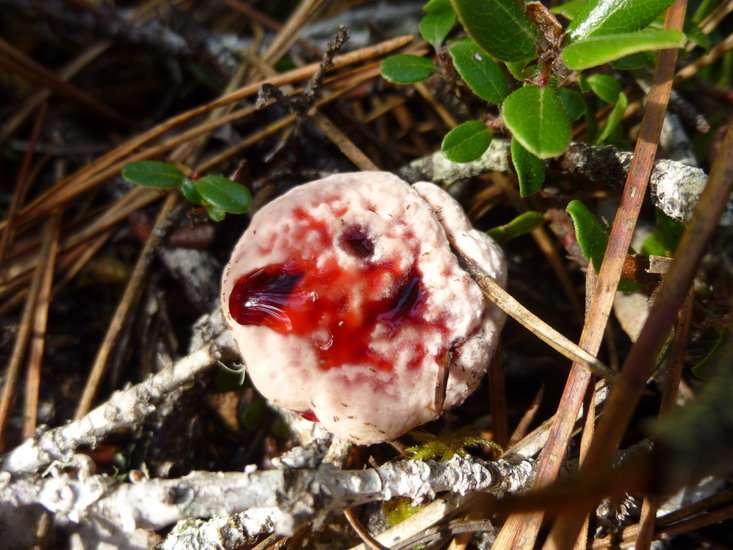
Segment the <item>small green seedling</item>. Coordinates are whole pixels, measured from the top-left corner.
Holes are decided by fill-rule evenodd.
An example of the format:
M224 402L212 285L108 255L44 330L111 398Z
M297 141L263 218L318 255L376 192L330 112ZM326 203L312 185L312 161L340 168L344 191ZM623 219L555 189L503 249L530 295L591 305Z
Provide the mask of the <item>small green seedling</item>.
M562 154L570 143L573 122L584 117L590 144L618 141L618 129L628 101L616 80L602 73L585 75L584 71L612 63L615 71L644 67L649 61L647 54L659 49L681 47L686 39L684 33L660 28L659 19L673 0L604 0L570 1L547 11L541 2L510 0L429 0L424 6L425 15L420 23L421 36L436 50L435 60L402 54L385 58L380 72L387 81L400 84L417 83L439 73L458 86L460 82L479 98L498 107L498 118L488 113L482 119L465 122L449 132L442 143L443 154L453 162L468 162L479 158L489 147L494 131L504 126L512 135L512 160L518 176L521 196L529 195L540 189L544 179L544 160ZM613 105L600 129L596 123L596 111L607 104ZM456 21L462 25L465 35L449 39ZM556 19L556 14L571 22L564 26ZM509 77L516 81L508 85Z
M132 183L147 187L164 189L179 187L182 193L186 199L205 208L208 215L213 221L222 221L227 213L240 214L247 212L251 203L251 197L247 187L222 176L211 174L199 176L195 173L189 177L181 170L175 166L163 162L150 160L143 160L127 164L122 171L123 178Z

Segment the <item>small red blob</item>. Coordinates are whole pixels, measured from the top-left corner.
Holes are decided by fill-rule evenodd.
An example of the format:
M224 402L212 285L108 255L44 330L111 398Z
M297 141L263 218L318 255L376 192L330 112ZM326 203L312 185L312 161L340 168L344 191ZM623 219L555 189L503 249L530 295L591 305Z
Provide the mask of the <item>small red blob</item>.
M420 273L414 264L406 269L397 266L405 262L393 261L372 262L375 244L363 227L355 226L344 229L337 242L353 255L365 261L349 269L342 268L335 259L319 263L317 250L314 254L302 249L291 251L291 259L282 264L271 264L245 274L236 281L229 302L230 312L235 321L242 325L266 326L282 334L294 334L311 339L321 368L328 369L346 364L371 366L381 370L392 370L393 357L378 345L393 340L401 331L413 329L414 342L408 364L412 367L421 365L427 353L420 341L420 335L430 330L448 334L446 320L425 320L427 296ZM333 236L324 232L324 224L310 218L303 209L297 214L303 224L296 234L301 242L313 242L311 232L315 233L317 243L334 242Z
M246 276L239 279L230 296L230 310L233 317L242 325L262 325L277 329L284 327L287 331L292 327L286 312L288 308L304 299L301 293L294 291L296 284L303 276L302 272L290 269L285 265L270 265L252 272Z
M302 412L297 413L306 420L313 422L317 422L319 421L315 413L310 409L307 410Z
M375 244L369 237L366 230L360 226L350 226L342 234L340 238L340 245L348 252L359 258L367 259L371 257L374 253Z

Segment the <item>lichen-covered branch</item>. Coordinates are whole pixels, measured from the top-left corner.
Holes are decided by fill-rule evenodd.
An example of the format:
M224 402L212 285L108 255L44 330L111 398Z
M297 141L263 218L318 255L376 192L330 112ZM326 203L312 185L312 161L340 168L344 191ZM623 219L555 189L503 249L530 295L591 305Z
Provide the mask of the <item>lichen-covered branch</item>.
M651 194L654 205L669 216L683 222L689 221L694 208L707 182L707 176L702 169L689 166L680 162L663 159L655 162L650 179ZM633 153L620 150L613 146L592 147L579 143L572 143L561 159L561 165L571 173L581 175L598 184L623 185ZM726 210L721 219L720 225L728 226L733 224L733 202L729 201Z
M490 462L471 457L456 457L446 462L405 460L363 470L342 470L328 464L309 469L285 468L261 471L251 466L244 472L214 472L196 471L177 479L156 479L120 484L105 475L73 476L63 472L40 480L37 476L23 476L11 479L11 474L5 473L0 488L0 502L12 502L21 507L42 505L48 511L72 522L103 523L120 531L130 533L138 529L155 530L167 527L182 519L227 516L247 511L246 515L239 518L239 526L249 530L241 536L250 536L269 531L287 535L303 524L363 503L407 496L419 502L432 500L438 492L448 491L463 494L479 490L499 494L517 491L526 485L534 470L534 462L529 460L513 464L504 461ZM178 537L186 536L179 525Z
M219 361L222 350L233 350L233 344L228 333L222 327L212 330L211 338L196 351L182 358L148 379L127 389L115 392L108 400L77 421L51 429L41 427L34 436L6 455L2 463L2 470L16 473L20 472L33 473L43 469L54 461L69 462L80 447L93 448L105 437L121 429L139 426L143 420L156 411L157 407L171 392L191 382Z
M453 184L463 179L477 176L492 171L509 172L510 141L506 139L493 139L487 151L479 158L474 161L465 163L458 163L450 161L443 155L442 151L438 151L429 156L418 159L408 164L397 172L400 177L411 183L419 181L429 181L442 186Z
M650 182L652 200L655 206L671 217L684 222L688 221L707 181L707 176L703 170L677 161L662 159L655 163ZM479 159L466 163L455 163L449 160L439 151L429 156L413 161L397 173L408 182L427 180L444 186L491 171L506 172L510 170L508 159L511 141L504 139L493 139L489 148ZM573 142L557 161L562 169L572 174L576 174L602 185L620 186L624 184L632 156L631 152L622 151L613 146L591 146ZM733 225L733 200L729 200L728 205L719 224L726 226Z

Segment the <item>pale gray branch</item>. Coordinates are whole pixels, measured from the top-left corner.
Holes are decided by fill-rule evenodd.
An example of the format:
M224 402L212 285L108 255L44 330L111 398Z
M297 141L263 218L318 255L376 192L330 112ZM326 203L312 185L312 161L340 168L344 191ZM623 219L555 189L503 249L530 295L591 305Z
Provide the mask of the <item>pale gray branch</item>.
M656 162L650 180L652 203L669 216L684 222L688 221L703 189L707 182L707 176L702 169L689 166L681 162L663 159ZM397 174L407 181L414 182L424 180L445 186L492 171L508 172L511 168L508 160L510 149L510 140L496 138L492 140L490 147L479 159L466 163L455 163L447 160L441 151L414 161L401 169ZM623 186L633 153L620 150L613 146L591 146L573 142L557 160L562 168L570 173L581 175L593 182L602 185ZM733 225L733 200L731 200L719 223L724 226Z
M175 362L147 380L124 390L113 393L109 400L78 420L56 428L40 427L34 436L6 455L1 468L10 472L36 472L55 461L69 462L80 447L94 448L101 439L121 429L139 426L142 421L155 412L162 400L174 390L190 383L197 377L216 364L221 349L233 349L234 345L228 332L217 329L210 340L199 349Z
M326 464L310 469L285 468L261 471L250 465L245 472L214 472L196 471L177 479L157 479L121 484L104 475L74 476L59 472L53 477L22 476L15 478L5 471L0 479L0 502L14 503L15 508L41 505L62 520L90 523L100 522L121 532L131 533L139 529L154 530L165 528L180 520L229 516L247 511L235 521L242 531L234 529L240 539L270 531L288 535L304 523L321 519L352 506L399 497L408 497L418 502L430 501L440 492L449 491L460 494L482 491L500 494L517 491L526 485L534 470L534 461L526 460L513 465L505 461L490 462L471 457L456 457L446 462L405 460L363 470L342 470ZM191 540L192 532L179 525L166 548L176 548L176 539ZM201 531L201 524L187 521L191 529Z

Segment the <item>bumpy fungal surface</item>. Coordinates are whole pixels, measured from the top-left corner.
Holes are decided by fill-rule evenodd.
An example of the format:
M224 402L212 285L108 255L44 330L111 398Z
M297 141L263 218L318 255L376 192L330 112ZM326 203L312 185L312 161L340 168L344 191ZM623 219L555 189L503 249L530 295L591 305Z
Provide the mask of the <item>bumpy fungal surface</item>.
M395 438L414 427L439 417L435 391L446 366L449 372L442 408L456 407L477 387L494 352L504 315L484 298L476 283L459 266L447 238L503 285L506 275L502 251L490 238L472 229L460 206L436 185L422 182L412 186L386 171L339 174L301 185L260 209L236 246L222 278L222 306L255 387L274 403L321 422L332 433L358 443L375 443Z

